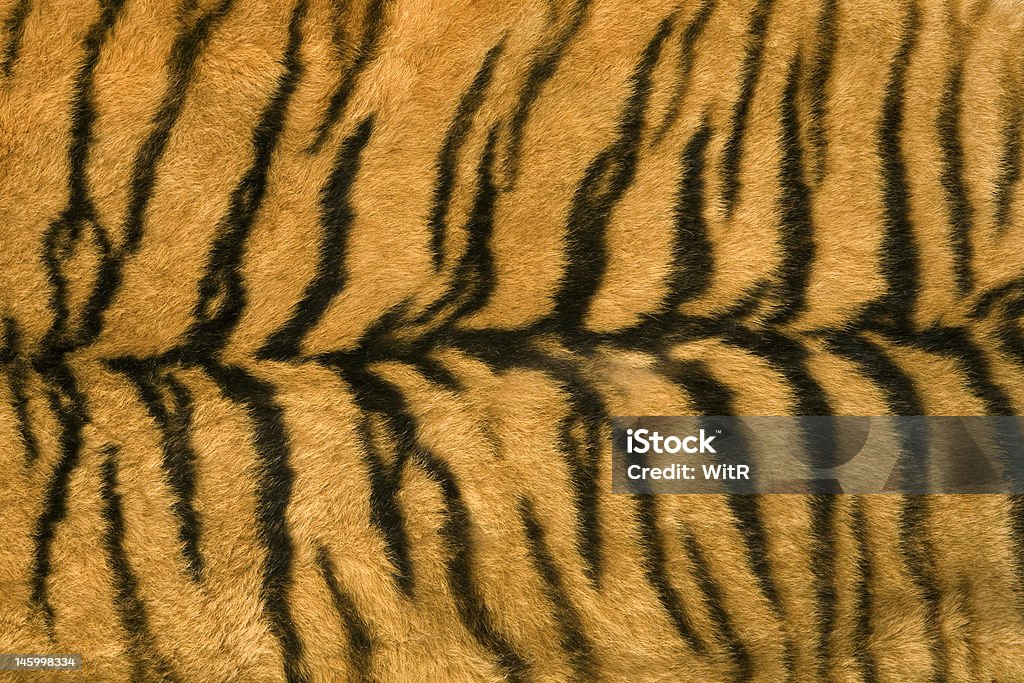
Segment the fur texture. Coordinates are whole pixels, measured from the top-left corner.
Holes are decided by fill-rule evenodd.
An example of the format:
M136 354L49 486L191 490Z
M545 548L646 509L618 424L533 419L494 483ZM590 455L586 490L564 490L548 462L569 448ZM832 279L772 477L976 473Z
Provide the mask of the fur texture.
M0 3L0 452L0 653L83 653L87 681L1024 681L1024 499L992 496L611 496L608 416L695 414L1020 414L1024 409L1023 5L1014 0L525 0L512 3L483 0L5 0Z

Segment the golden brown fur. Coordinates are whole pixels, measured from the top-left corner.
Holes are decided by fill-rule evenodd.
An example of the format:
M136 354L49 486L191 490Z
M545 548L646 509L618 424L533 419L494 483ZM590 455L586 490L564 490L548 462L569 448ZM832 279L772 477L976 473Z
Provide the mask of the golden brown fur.
M0 653L82 653L85 681L429 681L1024 680L1024 499L1010 496L631 496L610 494L610 415L1017 414L1024 412L1024 147L1024 5L1014 0L575 0L569 1L251 0L0 1L0 323ZM1 674L16 680L50 680L47 674Z

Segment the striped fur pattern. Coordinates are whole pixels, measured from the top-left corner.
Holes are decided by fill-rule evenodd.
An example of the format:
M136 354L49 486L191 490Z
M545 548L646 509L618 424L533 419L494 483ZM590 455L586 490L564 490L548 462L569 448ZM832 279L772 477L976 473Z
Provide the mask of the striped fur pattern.
M0 652L82 652L88 681L1024 681L1024 500L1008 497L625 496L609 494L609 416L652 414L1021 414L1024 409L1024 149L1024 6L1016 0L280 0L3 0L0 4L0 607Z

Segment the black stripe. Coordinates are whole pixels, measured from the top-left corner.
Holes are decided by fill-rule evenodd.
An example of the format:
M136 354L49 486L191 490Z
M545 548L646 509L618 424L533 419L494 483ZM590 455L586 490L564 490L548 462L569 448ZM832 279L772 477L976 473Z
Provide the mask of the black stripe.
M430 252L435 272L440 271L445 259L445 240L447 236L447 215L455 185L460 153L470 134L475 116L485 100L497 62L504 49L505 37L488 50L471 84L462 95L452 120L448 127L436 162L437 174L428 221L430 233Z
M662 370L666 377L682 387L693 406L700 414L710 416L723 416L734 415L734 392L726 385L718 381L712 374L707 364L700 360L670 360L663 363Z
M940 180L945 192L951 223L950 241L953 250L955 283L959 295L968 294L974 287L971 235L973 222L973 210L964 176L964 152L960 129L961 122L964 57L958 56L950 72L941 101L936 125L942 157L942 169Z
M544 581L546 597L552 602L561 635L561 646L568 654L577 680L588 682L598 679L597 665L593 657L593 645L584 630L579 615L565 589L565 583L545 540L545 532L535 514L532 503L527 498L521 498L519 504L519 510L526 531L529 553L536 569Z
M566 226L564 274L557 294L552 315L554 324L566 334L572 335L581 327L592 300L600 287L607 261L605 233L613 208L623 196L634 178L638 159L646 109L652 86L652 73L659 60L664 42L671 30L672 18L665 18L648 44L630 79L630 94L618 122L615 140L592 161L574 195Z
M518 177L522 144L525 128L534 106L546 84L555 73L571 42L580 31L587 17L590 0L576 0L567 21L537 55L530 65L527 77L520 89L520 96L511 119L505 162L505 183L508 189L512 189Z
M352 668L356 676L356 680L367 683L372 680L373 644L369 626L359 613L353 598L338 585L334 565L329 552L323 545L317 543L317 563L323 578L331 594L333 603L348 637L348 653Z
M102 330L104 314L109 307L121 284L125 259L137 251L142 237L143 227L156 179L157 167L165 153L172 129L181 113L189 86L195 73L195 66L214 28L226 16L234 0L221 0L220 4L212 11L204 15L176 38L168 58L168 87L158 110L152 119L150 132L134 158L126 219L124 223L124 244L118 249L106 251L100 264L96 282L82 313L82 330L76 345L84 345L95 339Z
M1002 150L999 162L999 174L995 182L993 190L996 206L995 213L996 229L1001 235L1010 225L1013 199L1021 176L1022 130L1024 123L1024 105L1021 94L1011 82L1005 97L1008 101L1008 111L1004 121Z
M910 219L909 194L905 161L902 146L902 139L904 131L905 79L910 57L916 45L921 22L916 0L908 0L901 43L893 59L886 88L881 121L877 127L878 152L881 163L882 194L884 199L884 223L885 235L879 250L881 269L887 285L887 294L865 311L864 319L875 317L889 318L892 326L909 331L919 289L919 253Z
M692 534L684 531L682 539L697 585L705 597L715 632L720 634L724 641L727 653L736 669L734 680L741 681L753 680L753 663L749 652L739 637L723 604L720 585L711 574L701 547Z
M145 607L138 594L138 580L131 566L124 548L125 525L122 497L118 490L118 476L116 460L118 448L114 446L106 446L103 451L104 459L101 466L100 496L103 503L104 535L104 544L111 567L114 585L114 603L117 609L121 624L128 636L128 650L131 662L131 681L161 680L172 681L176 680L167 661L158 650L149 627Z
M383 32L386 0L370 0L366 11L364 31L352 65L342 76L337 89L332 95L323 121L318 125L315 139L308 148L308 152L312 154L319 152L331 131L340 119L351 99L360 76L377 55L381 36Z
M1014 550L1012 556L1017 579L1015 590L1019 609L1024 610L1024 495L1016 494L1009 497L1010 506L1009 515L1010 535Z
M702 3L693 17L681 33L680 58L680 66L677 72L673 90L665 117L652 136L652 142L656 144L660 142L682 112L682 105L689 88L691 75L696 57L695 45L703 33L716 6L716 0L702 0Z
M674 208L675 230L673 249L673 267L668 294L663 303L663 310L669 313L675 312L679 305L705 292L711 283L714 267L714 255L704 215L705 203L705 185L706 151L712 133L706 119L687 144L682 154L679 186L676 204Z
M67 279L63 270L64 263L72 258L84 228L88 227L99 245L109 245L105 229L96 223L93 202L89 195L86 168L93 139L93 125L96 115L93 103L95 72L103 46L110 35L124 5L124 0L108 0L101 4L100 17L90 27L83 40L84 57L76 75L71 104L70 123L70 142L68 150L68 203L58 218L50 223L44 235L42 260L51 286L50 307L53 312L53 320L41 343L40 364L60 363L59 356L67 351L71 341L68 337Z
M51 569L52 547L58 525L66 518L68 510L67 506L71 476L81 457L83 426L88 417L83 396L78 392L76 378L61 364L53 367L46 379L50 387L47 392L47 397L58 423L58 459L46 485L42 512L38 518L32 535L33 545L33 561L31 575L31 600L42 612L47 631L53 636L55 611L50 603L47 583Z
M109 368L123 374L132 383L142 402L161 433L162 467L174 497L171 508L178 522L178 536L187 572L192 580L197 582L201 580L204 563L200 548L201 523L194 503L196 495L196 455L191 438L193 407L191 391L169 373L158 375L155 370L139 362L121 359L107 362ZM170 410L161 391L169 393Z
M331 302L344 287L347 279L346 257L349 233L355 214L349 197L360 167L362 153L369 141L373 131L373 116L364 119L353 133L342 142L336 155L334 167L320 194L320 222L323 233L319 247L316 273L305 289L302 297L287 322L273 333L258 352L257 358L285 360L299 355L302 341L322 318Z
M837 0L823 0L821 10L817 22L816 48L810 61L807 79L807 91L810 108L807 134L810 143L812 162L812 177L816 183L820 183L825 173L827 161L828 135L826 120L828 113L828 89L833 67L833 62L837 41L838 5Z
M20 0L11 13L4 22L3 30L7 37L6 42L0 54L0 72L5 77L11 77L14 65L18 59L23 38L25 21L31 9L32 0Z
M859 550L857 560L858 577L856 583L856 598L854 633L854 656L858 662L865 683L873 683L878 680L876 662L872 653L871 642L873 633L872 620L872 592L875 579L872 556L867 537L867 524L862 497L851 498L851 523L853 539Z
M196 319L187 333L187 355L208 357L218 353L225 345L240 319L247 297L240 269L247 239L266 192L269 167L281 136L289 103L304 70L299 54L302 40L301 25L307 7L306 0L300 0L293 8L288 29L288 42L282 58L284 73L278 78L275 90L269 102L262 112L252 135L254 160L232 193L227 216L223 219L213 244L207 266L199 285L199 299L192 313Z
M387 557L394 568L393 578L400 590L408 597L412 597L415 585L415 579L410 552L410 544L405 528L404 514L397 498L401 485L401 462L390 467L381 456L371 428L370 415L379 412L380 403L392 404L396 401L391 385L382 385L372 374L362 369L351 368L338 364L329 366L350 387L354 401L362 413L357 428L361 456L370 481L369 497L371 522L379 531L385 543Z
M675 630L680 637L695 654L702 655L707 653L707 646L694 627L679 591L672 585L669 573L668 560L664 548L664 540L657 523L657 500L655 495L635 495L634 499L636 504L637 516L640 527L638 537L643 552L642 565L646 578L653 588L662 607L668 615Z
M796 103L798 92L800 68L800 57L796 55L790 65L787 81L782 100L780 116L782 127L782 158L779 171L781 228L780 240L783 247L783 256L778 275L781 280L778 284L780 304L771 316L771 323L785 323L805 309L807 287L816 250L813 234L811 196L804 177L803 149L800 140L800 128Z
M881 389L885 396L890 410L894 415L913 416L924 415L924 409L913 382L892 359L887 356L877 345L857 334L838 333L830 336L825 340L828 351L853 362L864 375Z
M933 327L919 334L914 343L922 349L954 359L958 367L964 375L973 394L984 402L987 414L1011 416L1016 414L1011 399L995 381L988 361L983 351L972 340L967 330L957 327Z
M270 622L272 631L281 644L286 678L290 683L309 681L301 661L303 646L293 619L290 598L294 549L287 521L287 514L293 488L294 472L289 460L290 445L282 408L276 399L274 387L239 367L213 362L203 362L202 367L211 379L216 382L225 398L244 408L253 428L251 439L258 460L259 470L256 486L256 535L265 545L267 553L263 564L263 585L264 611Z
M928 536L928 497L921 495L905 495L903 499L900 523L900 544L912 580L918 589L925 604L925 627L935 667L929 680L936 682L950 680L949 657L941 631L940 590L938 586L938 572L934 557L934 545Z
M20 334L15 320L10 317L3 317L3 342L0 346L0 369L6 370L11 396L11 404L14 411L20 440L25 449L25 464L32 465L37 461L40 453L38 441L32 429L27 392L28 378L28 369L24 360L20 356Z
M739 175L749 111L760 75L768 22L773 5L773 0L758 0L751 17L748 33L746 54L740 71L741 85L738 97L731 114L730 131L723 150L721 173L723 190L722 199L725 205L727 215L731 215L736 203L740 184Z
M836 501L835 495L810 495L807 498L811 516L811 535L813 540L811 550L811 571L815 581L815 591L819 630L817 670L818 680L830 681L834 663L832 655L832 639L836 623L836 603L835 574L837 518Z

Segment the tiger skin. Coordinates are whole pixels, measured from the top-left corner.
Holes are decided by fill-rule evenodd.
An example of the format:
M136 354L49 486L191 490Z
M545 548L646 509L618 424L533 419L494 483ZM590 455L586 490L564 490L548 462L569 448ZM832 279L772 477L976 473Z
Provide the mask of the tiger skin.
M1020 415L1024 407L1024 195L1020 190L1024 8L1017 0L706 0L666 1L182 0L6 0L0 4L0 437L0 653L82 653L79 674L0 672L7 680L190 681L1024 681L1024 499L1012 496L636 496L609 493L611 415Z

